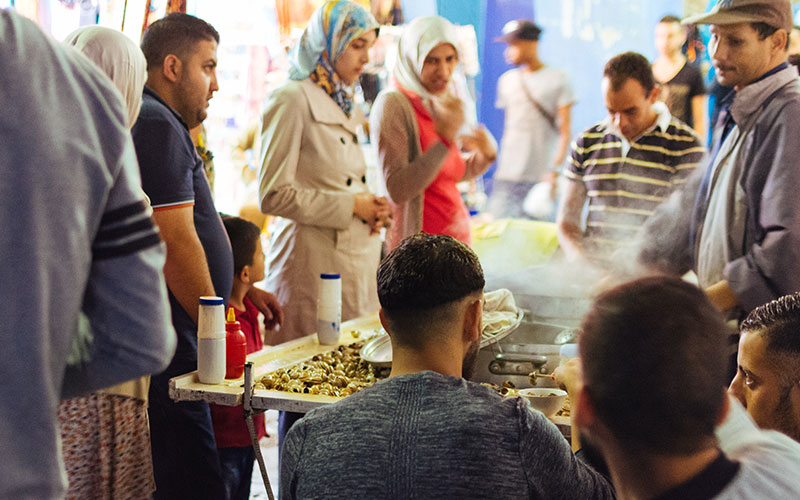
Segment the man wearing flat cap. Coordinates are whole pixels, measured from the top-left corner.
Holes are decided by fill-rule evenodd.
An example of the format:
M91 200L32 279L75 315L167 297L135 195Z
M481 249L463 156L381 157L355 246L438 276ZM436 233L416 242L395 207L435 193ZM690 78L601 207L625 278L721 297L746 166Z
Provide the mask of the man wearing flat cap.
M685 19L684 24L711 24L709 50L719 84L734 87L731 97L720 103L721 111L714 128L710 159L696 190L685 191L683 203L691 219L681 221L685 236L674 240L685 246L686 267L692 266L711 300L719 309L732 311L731 317L742 318L744 313L779 297L800 290L800 129L800 83L797 69L787 63L788 36L792 28L791 0L720 0L710 12ZM689 269L672 269L681 272Z
M505 125L500 147L498 163L488 207L488 211L497 218L509 217L526 218L522 208L526 195L535 184L543 181L548 183L553 194L558 173L564 160L571 137L570 120L571 108L575 101L574 94L566 75L562 70L544 64L538 57L538 42L542 29L529 20L515 20L507 23L502 31L503 35L495 40L509 44L504 53L507 62L517 67L505 72L498 81L496 106L505 110ZM548 218L553 214L543 214L539 217Z

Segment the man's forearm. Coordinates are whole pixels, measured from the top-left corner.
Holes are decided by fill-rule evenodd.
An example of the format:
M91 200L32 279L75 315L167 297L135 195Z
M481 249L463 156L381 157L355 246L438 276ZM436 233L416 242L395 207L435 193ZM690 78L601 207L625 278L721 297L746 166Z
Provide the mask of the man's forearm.
M579 226L572 223L563 221L558 224L558 240L560 245L569 259L573 260L583 256L583 233Z
M726 280L722 280L712 285L705 289L705 292L711 302L721 311L725 311L733 308L738 305L738 300Z
M198 238L196 241L188 241L183 244L167 248L167 257L164 270L167 285L169 289L193 321L197 324L198 318L199 297L216 295L210 275L204 250L200 242Z

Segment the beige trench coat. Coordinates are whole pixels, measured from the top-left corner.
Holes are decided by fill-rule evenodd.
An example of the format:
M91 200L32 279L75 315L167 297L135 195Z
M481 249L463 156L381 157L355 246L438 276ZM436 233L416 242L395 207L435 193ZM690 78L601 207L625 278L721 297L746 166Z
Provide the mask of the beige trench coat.
M284 310L285 320L279 331L267 337L267 343L276 344L314 333L316 329L316 310L319 275L323 273L339 273L342 278L342 321L376 312L379 307L376 288L376 273L380 258L381 242L379 235L370 235L370 227L353 215L356 193L367 192L365 162L357 137L357 127L364 122L364 115L356 108L350 119L327 94L310 80L290 81L270 94L263 114L261 164L259 176L259 196L262 213L276 216L267 253L266 288L275 293Z

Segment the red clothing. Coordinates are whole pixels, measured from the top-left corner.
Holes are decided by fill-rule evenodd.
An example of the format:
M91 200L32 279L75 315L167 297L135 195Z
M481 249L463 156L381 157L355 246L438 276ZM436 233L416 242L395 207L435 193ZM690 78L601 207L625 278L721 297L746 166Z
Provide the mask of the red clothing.
M436 178L426 189L424 193L423 212L423 231L432 234L447 234L470 246L471 240L469 222L469 214L456 185L465 175L466 165L456 144L449 144L450 152L444 161ZM439 142L446 142L437 134L434 120L425 107L420 97L406 89L400 89L409 100L415 112L420 133L420 145L423 153Z
M210 409L217 448L242 447L251 445L250 435L244 418L242 405L233 407L229 406L210 404ZM258 351L263 347L263 341L260 333L258 320L259 312L249 299L245 296L244 301L245 311L240 311L234 307L236 320L240 322L242 331L246 337L248 354ZM254 416L253 420L258 439L260 439L266 435L264 413Z

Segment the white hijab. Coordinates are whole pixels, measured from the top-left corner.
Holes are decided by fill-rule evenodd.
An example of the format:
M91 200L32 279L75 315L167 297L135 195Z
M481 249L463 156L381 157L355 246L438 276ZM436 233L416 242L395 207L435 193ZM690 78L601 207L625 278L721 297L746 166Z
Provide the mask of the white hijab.
M443 43L448 43L452 45L458 54L458 41L456 29L450 22L440 16L429 16L414 19L404 30L397 46L398 50L392 75L396 82L405 89L416 94L425 101L433 96L425 88L421 81L420 76L425 59L432 49ZM447 92L453 93L450 87Z
M132 127L138 116L142 100L142 94L147 74L147 67L146 60L140 48L124 34L116 30L99 26L88 26L77 29L65 38L64 43L73 46L95 63L111 80L120 92L128 112L128 127Z

